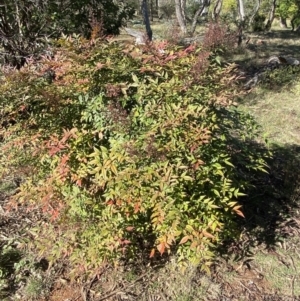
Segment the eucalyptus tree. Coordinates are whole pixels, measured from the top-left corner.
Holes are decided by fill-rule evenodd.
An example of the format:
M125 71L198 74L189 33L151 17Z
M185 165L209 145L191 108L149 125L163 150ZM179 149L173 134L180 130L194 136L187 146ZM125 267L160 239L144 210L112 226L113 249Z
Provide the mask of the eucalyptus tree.
M261 0L257 0L255 6L253 10L253 12L250 17L249 20L249 24L252 24L254 22L256 15L257 15L261 5Z
M270 30L273 22L275 18L275 14L277 5L277 0L272 0L271 6L270 9L268 16L267 22L265 28L266 30Z
M210 5L210 0L201 0L197 9L194 14L192 21L191 30L189 31L193 34L195 32L199 16L200 16L205 12L207 11Z
M187 4L188 4L186 0L174 0L175 2L175 8L177 20L179 24L182 33L185 34L189 33L192 34L194 33L197 25L198 19L203 13L207 11L212 1L208 0L197 0L191 1L194 9L191 18L187 16ZM191 25L189 28L188 23L189 21ZM223 0L218 0L221 1Z
M175 8L177 20L179 24L181 30L183 34L186 34L187 32L186 12L186 0L175 0Z
M287 19L289 19L291 23L292 30L295 31L299 31L300 27L300 0L277 0L276 3L276 9L275 16L280 18L281 26L283 27L287 27Z
M278 14L281 20L282 25L285 26L286 24L286 19L290 19L291 21L292 30L298 31L300 26L300 1L298 0L278 0L277 11Z
M244 0L238 0L238 5L239 13L240 21L243 22L245 21L245 13L244 4Z
M212 18L215 22L216 21L218 20L221 13L221 12L223 5L223 0L216 0L216 1L213 6L212 11Z

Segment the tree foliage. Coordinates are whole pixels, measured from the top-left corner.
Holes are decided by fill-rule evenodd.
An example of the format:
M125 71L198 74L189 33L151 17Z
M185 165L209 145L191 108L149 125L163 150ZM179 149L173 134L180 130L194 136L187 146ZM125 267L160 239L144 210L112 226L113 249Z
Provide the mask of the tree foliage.
M123 1L99 0L69 0L65 1L49 0L42 1L36 0L33 1L29 0L9 0L0 6L0 42L3 49L2 54L5 63L9 63L15 66L20 67L24 64L27 58L41 52L48 43L50 38L56 38L60 37L62 33L67 34L82 34L87 37L90 36L92 27L96 24L100 25L104 34L117 34L124 21L133 15L134 10Z
M194 33L197 22L199 23L201 15L208 12L208 16L207 20L211 19L216 20L220 18L224 20L229 24L234 23L240 31L251 28L254 31L270 30L275 17L280 17L283 22L286 23L286 19L291 19L292 29L296 30L300 23L299 2L298 0L282 0L278 1L256 0L244 0L238 1L234 0L192 1L177 0L173 2L173 9L177 8L177 17L182 33Z

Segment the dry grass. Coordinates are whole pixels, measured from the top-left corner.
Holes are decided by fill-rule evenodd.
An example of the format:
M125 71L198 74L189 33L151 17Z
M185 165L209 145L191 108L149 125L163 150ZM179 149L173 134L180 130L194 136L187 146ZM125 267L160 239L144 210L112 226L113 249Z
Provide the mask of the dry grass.
M288 87L286 90L284 89L280 92L265 91L259 88L254 97L247 98L243 103L242 108L248 111L255 116L258 122L262 127L263 134L273 143L284 144L300 144L300 107L299 103L300 95L300 83L292 87Z

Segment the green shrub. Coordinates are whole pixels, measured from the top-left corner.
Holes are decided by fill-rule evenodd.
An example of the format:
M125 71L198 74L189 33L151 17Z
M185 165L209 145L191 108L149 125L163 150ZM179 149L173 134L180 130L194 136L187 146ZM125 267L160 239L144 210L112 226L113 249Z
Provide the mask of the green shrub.
M265 23L266 17L264 15L258 14L254 17L253 22L251 25L252 29L253 32L257 32L264 31L265 29Z
M35 233L35 246L50 260L55 260L63 256L68 257L74 265L76 273L83 270L92 271L106 261L130 260L139 255L153 256L176 253L179 262L201 263L206 271L213 257L213 249L228 238L235 238L239 231L235 226L237 215L243 216L238 200L257 170L265 170L264 155L251 148L251 142L258 133L257 126L251 117L235 109L231 102L238 93L235 83L237 78L234 65L221 66L212 54L194 46L182 48L160 43L139 48L111 43L102 43L94 45L78 37L62 39L54 59L29 65L21 71L9 71L3 81L0 99L6 106L1 112L2 124L6 123L4 145L10 144L10 151L15 150L15 159L21 148L22 155L17 161L15 166L31 168L31 172L21 186L14 200L23 204L41 207L48 218L47 227L44 220L30 234ZM38 75L50 67L56 72L56 79L51 84ZM7 125L10 117L14 116L15 124ZM34 155L33 159L26 158L29 153ZM9 162L2 162L8 168Z

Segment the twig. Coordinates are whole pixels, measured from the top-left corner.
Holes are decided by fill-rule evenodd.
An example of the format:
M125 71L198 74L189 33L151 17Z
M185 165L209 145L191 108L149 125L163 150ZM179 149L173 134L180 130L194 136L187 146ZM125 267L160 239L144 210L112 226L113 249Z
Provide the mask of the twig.
M294 291L294 287L296 276L295 274L292 279L292 297L294 300L295 296Z
M119 293L124 293L124 292L120 290L115 290L117 291L114 291L103 297L100 297L102 298L95 300L98 301L102 301Z
M297 273L297 268L296 268L293 257L291 255L289 256L290 258L294 269Z
M242 286L243 287L251 294L252 294L252 293L249 288L247 288L240 280L239 282Z
M82 295L78 295L80 296L76 297L76 299L70 301L77 301L80 297Z

